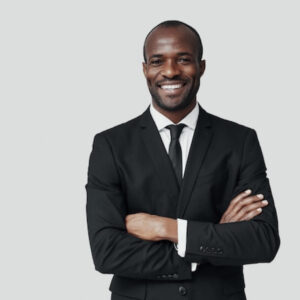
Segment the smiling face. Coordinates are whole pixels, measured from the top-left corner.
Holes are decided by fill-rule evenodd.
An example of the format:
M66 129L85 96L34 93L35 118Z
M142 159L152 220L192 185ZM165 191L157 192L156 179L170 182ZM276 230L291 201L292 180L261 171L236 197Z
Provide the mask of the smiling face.
M147 80L147 84L154 104L164 111L177 111L182 110L196 101L196 95L200 85L200 79L205 69L205 60L199 61L198 49L198 45L195 34L188 28L184 26L179 26L175 27L158 27L151 33L147 39L145 46L146 61L143 65L144 74Z

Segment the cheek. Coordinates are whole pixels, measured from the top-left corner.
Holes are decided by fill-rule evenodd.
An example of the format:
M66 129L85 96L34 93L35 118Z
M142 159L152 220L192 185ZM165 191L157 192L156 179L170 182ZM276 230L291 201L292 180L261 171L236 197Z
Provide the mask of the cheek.
M195 81L197 81L198 78L200 78L199 72L196 68L192 67L190 67L185 70L186 75L193 79Z
M153 85L155 85L155 83L157 80L156 81L158 74L158 72L154 71L149 71L146 77L148 84Z

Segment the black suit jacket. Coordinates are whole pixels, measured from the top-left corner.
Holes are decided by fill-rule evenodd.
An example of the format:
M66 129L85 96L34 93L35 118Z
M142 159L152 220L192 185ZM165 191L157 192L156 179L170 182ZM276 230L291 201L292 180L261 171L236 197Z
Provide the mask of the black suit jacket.
M263 156L255 130L207 113L199 104L199 116L189 153L181 190L179 190L170 160L149 110L150 105L143 114L129 121L95 135L89 162L87 189L87 214L88 230L92 255L96 270L105 274L114 274L109 288L118 299L129 297L142 300L177 299L201 300L245 299L244 286L243 265L248 264L273 261L280 244L277 216ZM139 239L128 233L125 226L125 215L140 212L175 218L188 219L186 254L184 258L179 256L172 242L165 240L156 242ZM260 214L251 220L224 224L217 224L234 196L248 188L252 189L253 193L262 193L269 203ZM196 272L191 272L191 261L200 263Z

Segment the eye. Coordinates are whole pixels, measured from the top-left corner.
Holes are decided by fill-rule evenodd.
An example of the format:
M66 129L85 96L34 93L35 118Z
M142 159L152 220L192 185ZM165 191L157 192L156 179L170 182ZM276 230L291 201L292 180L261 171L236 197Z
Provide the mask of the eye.
M191 59L187 57L182 57L178 59L178 62L186 64L192 61L191 60Z
M157 66L161 64L162 62L162 60L160 59L155 59L150 61L150 65Z

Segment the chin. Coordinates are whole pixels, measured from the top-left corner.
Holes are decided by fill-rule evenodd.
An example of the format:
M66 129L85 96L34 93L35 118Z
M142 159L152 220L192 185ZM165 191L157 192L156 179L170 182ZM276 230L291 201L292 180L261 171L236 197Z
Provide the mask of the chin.
M172 109L173 108L180 107L185 103L181 100L178 100L168 99L163 101L164 106L168 107L168 108Z
M187 99L183 98L185 99L164 99L160 99L159 104L158 101L155 101L158 106L167 111L177 111L182 110L189 106L192 102L192 100Z
M159 103L159 104L157 103L159 107L167 111L176 111L184 109L187 105L186 104L181 102L177 103L171 103L171 105L168 101L168 103L164 102L165 103Z

